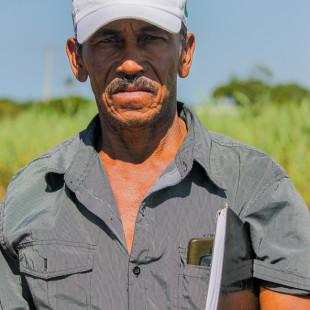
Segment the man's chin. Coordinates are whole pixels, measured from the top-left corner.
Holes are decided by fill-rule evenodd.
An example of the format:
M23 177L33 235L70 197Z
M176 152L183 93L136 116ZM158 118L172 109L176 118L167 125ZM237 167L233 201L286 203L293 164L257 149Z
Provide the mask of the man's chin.
M160 113L141 113L137 111L130 111L130 112L119 115L116 117L111 116L113 115L107 115L110 122L113 127L120 129L128 128L129 129L137 129L147 127L151 127L155 125L158 121L160 118Z
M158 122L167 120L170 116L169 110L171 106L168 102L170 100L164 100L160 97L148 92L131 92L130 98L128 97L128 93L119 93L118 98L114 95L106 100L101 102L98 106L103 116L115 129L120 128L132 128L154 127Z

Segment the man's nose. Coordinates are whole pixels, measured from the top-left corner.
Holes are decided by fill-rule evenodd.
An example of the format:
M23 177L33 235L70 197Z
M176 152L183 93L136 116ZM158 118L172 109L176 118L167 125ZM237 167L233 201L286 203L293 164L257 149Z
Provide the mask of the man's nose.
M127 59L122 62L122 63L117 69L117 73L122 74L131 75L135 75L144 71L144 69L137 61L129 59Z

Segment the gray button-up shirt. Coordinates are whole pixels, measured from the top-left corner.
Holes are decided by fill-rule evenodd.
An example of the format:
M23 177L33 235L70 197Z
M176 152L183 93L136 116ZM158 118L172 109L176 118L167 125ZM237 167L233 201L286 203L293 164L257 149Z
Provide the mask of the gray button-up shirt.
M310 293L310 221L307 207L282 168L265 153L220 134L208 132L190 109L179 103L179 115L186 121L188 132L175 158L165 170L141 203L136 220L132 251L129 256L120 216L114 195L104 167L94 147L100 128L100 122L97 116L84 131L61 143L34 160L13 177L0 209L0 240L1 244L0 267L0 301L3 309L107 309L111 310L170 309L204 309L209 275L209 268L187 264L187 247L190 239L212 235L215 229L216 212L228 204L250 228L252 245L255 253L254 274L264 286L284 293L305 294Z

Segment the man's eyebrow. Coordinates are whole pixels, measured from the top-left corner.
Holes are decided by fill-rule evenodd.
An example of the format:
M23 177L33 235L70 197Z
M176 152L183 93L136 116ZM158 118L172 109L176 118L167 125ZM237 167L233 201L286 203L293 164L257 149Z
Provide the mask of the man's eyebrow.
M141 31L144 32L166 32L166 31L154 25L148 25L143 27L139 30Z
M99 29L99 30L95 32L94 36L106 36L119 34L121 32L118 30L110 29L106 28L103 28Z

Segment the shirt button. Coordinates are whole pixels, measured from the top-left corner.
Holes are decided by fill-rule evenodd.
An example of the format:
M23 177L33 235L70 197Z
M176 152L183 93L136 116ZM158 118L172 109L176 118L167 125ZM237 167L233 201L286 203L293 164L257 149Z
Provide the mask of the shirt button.
M138 277L141 271L139 267L137 266L135 267L134 267L132 271L133 271L133 274L137 277Z
M186 172L188 167L187 168L187 164L184 160L183 165L184 172Z
M6 250L7 246L6 248L6 244L5 241L1 240L1 244L4 250Z

